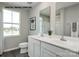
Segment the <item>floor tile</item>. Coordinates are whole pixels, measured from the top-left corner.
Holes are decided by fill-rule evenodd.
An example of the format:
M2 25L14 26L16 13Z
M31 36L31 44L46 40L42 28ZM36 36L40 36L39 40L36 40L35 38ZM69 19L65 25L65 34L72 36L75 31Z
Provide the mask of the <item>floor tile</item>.
M10 52L5 52L1 55L0 56L1 57L29 57L28 54L29 53L26 53L20 54L20 49L16 49L18 50L8 51Z

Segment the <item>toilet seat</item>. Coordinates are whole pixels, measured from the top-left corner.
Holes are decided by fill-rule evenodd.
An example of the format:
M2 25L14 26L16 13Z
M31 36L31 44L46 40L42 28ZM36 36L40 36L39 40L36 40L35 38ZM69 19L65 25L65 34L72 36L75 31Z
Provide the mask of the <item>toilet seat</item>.
M28 43L26 42L21 43L19 44L20 52L20 53L24 53L28 52L28 48L27 50L28 46Z

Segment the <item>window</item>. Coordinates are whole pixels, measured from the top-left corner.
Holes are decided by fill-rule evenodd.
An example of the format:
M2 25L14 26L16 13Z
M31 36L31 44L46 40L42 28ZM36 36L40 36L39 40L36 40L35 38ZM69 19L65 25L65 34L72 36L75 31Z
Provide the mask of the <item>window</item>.
M4 36L8 36L19 35L19 34L20 26L19 28L20 24L20 20L19 22L20 18L20 13L18 12L7 10L3 10L3 30Z

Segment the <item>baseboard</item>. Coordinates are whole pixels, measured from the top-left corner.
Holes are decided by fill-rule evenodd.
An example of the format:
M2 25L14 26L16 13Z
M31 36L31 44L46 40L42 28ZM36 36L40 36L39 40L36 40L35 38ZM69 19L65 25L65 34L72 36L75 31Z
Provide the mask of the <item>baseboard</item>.
M14 47L16 48L7 49L2 52L6 52L14 50L19 49L19 47Z

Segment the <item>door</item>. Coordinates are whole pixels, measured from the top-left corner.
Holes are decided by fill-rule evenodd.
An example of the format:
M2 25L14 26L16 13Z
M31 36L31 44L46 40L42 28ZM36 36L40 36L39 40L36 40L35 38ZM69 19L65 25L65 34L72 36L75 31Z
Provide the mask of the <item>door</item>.
M40 57L41 51L39 50L41 49L40 45L41 47L40 42L41 41L34 39L33 45L34 53L34 57Z

